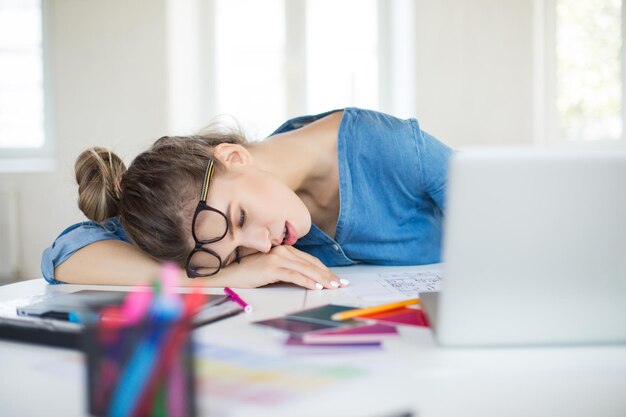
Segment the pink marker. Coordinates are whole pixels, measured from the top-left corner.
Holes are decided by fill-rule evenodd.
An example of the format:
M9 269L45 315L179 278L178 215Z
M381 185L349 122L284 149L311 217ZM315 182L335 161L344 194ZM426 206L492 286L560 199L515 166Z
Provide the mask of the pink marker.
M151 305L153 294L148 288L135 288L134 290L128 293L121 308L123 317L129 324L133 324L137 323L145 317Z
M179 274L179 268L175 263L171 262L166 262L162 265L161 274L161 283L162 285L161 290L163 294L166 298L177 298L176 290L177 282Z
M238 304L243 308L245 313L250 313L253 311L253 307L245 302L240 296L231 289L225 286L224 291L225 293L230 296L231 299Z

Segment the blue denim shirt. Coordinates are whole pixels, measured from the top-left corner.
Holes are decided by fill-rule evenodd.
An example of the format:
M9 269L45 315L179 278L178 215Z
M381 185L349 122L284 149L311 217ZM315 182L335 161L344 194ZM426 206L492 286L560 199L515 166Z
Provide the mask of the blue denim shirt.
M330 237L314 224L308 234L296 242L295 247L317 257L327 266L341 266L363 263L383 265L402 265L425 264L440 262L442 230L448 160L452 153L451 149L432 136L422 131L416 119L403 120L380 112L355 108L345 108L339 128L338 141L340 211L334 238ZM49 283L59 283L54 278L54 269L77 250L93 242L108 239L129 241L116 217L99 224L89 221L74 225L63 231L51 246L44 251L42 259L42 273ZM277 134L300 128L332 112L300 117L287 121L272 134Z
M440 262L443 214L445 206L445 194L448 160L452 153L451 149L432 136L421 130L416 119L403 120L380 112L346 107L339 127L338 140L340 211L334 238L330 237L314 225L307 235L298 240L294 246L317 257L327 266L345 266L360 263L383 265L403 265L426 264ZM289 120L274 133L282 133L302 126L328 114L314 115Z
M52 284L57 284L61 283L54 278L54 269L70 257L76 251L92 243L103 240L118 240L130 243L130 241L121 225L120 221L118 217L112 217L100 223L92 221L86 221L72 225L61 232L50 247L46 248L42 254L41 267L42 273L45 280Z

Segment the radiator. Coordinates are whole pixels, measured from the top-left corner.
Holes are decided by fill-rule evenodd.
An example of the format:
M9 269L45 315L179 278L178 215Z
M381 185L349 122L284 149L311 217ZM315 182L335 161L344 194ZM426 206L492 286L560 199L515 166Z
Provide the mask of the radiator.
M4 181L0 183L0 284L16 281L18 277L19 244L18 237L18 191L15 183Z

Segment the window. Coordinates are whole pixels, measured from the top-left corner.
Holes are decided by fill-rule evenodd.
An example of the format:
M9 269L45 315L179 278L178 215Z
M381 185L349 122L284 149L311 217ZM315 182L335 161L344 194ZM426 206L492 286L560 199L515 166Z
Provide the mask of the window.
M331 0L269 0L261 2L253 0L217 0L215 10L215 113L233 115L253 137L264 138L289 117L326 111L337 107L352 106L379 108L378 46L378 0L343 0L339 2Z
M316 0L307 2L306 29L307 73L307 112L316 113L332 109L339 105L358 105L365 108L379 108L378 89L378 65L377 0ZM358 20L352 17L358 13Z
M622 72L621 68L622 26L621 0L568 1L558 0L556 6L556 43L557 109L559 131L564 138L572 140L622 139Z
M546 0L547 31L547 50L554 55L548 57L548 99L554 107L547 112L550 116L548 134L559 142L587 142L591 141L614 142L624 141L624 95L623 42L624 38L622 0Z
M246 0L182 1L168 0L167 5L168 77L170 128L176 132L194 132L215 115L232 115L252 138L263 139L288 118L351 106L379 110L403 117L415 117L415 6L413 0L300 0Z
M46 140L44 118L43 59L42 34L42 19L41 4L39 0L0 0L0 152L3 157L32 156L42 149L46 147Z
M217 0L215 8L215 78L215 107L217 114L228 114L234 116L253 137L266 136L285 119L286 107L284 73L284 50L286 42L284 4L283 0Z

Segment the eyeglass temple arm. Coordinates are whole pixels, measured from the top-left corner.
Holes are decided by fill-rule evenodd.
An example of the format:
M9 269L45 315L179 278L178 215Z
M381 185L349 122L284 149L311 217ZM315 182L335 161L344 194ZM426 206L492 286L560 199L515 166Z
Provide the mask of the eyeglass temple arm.
M205 202L206 202L211 181L214 171L214 164L213 160L210 160L206 170L200 196L200 201Z

